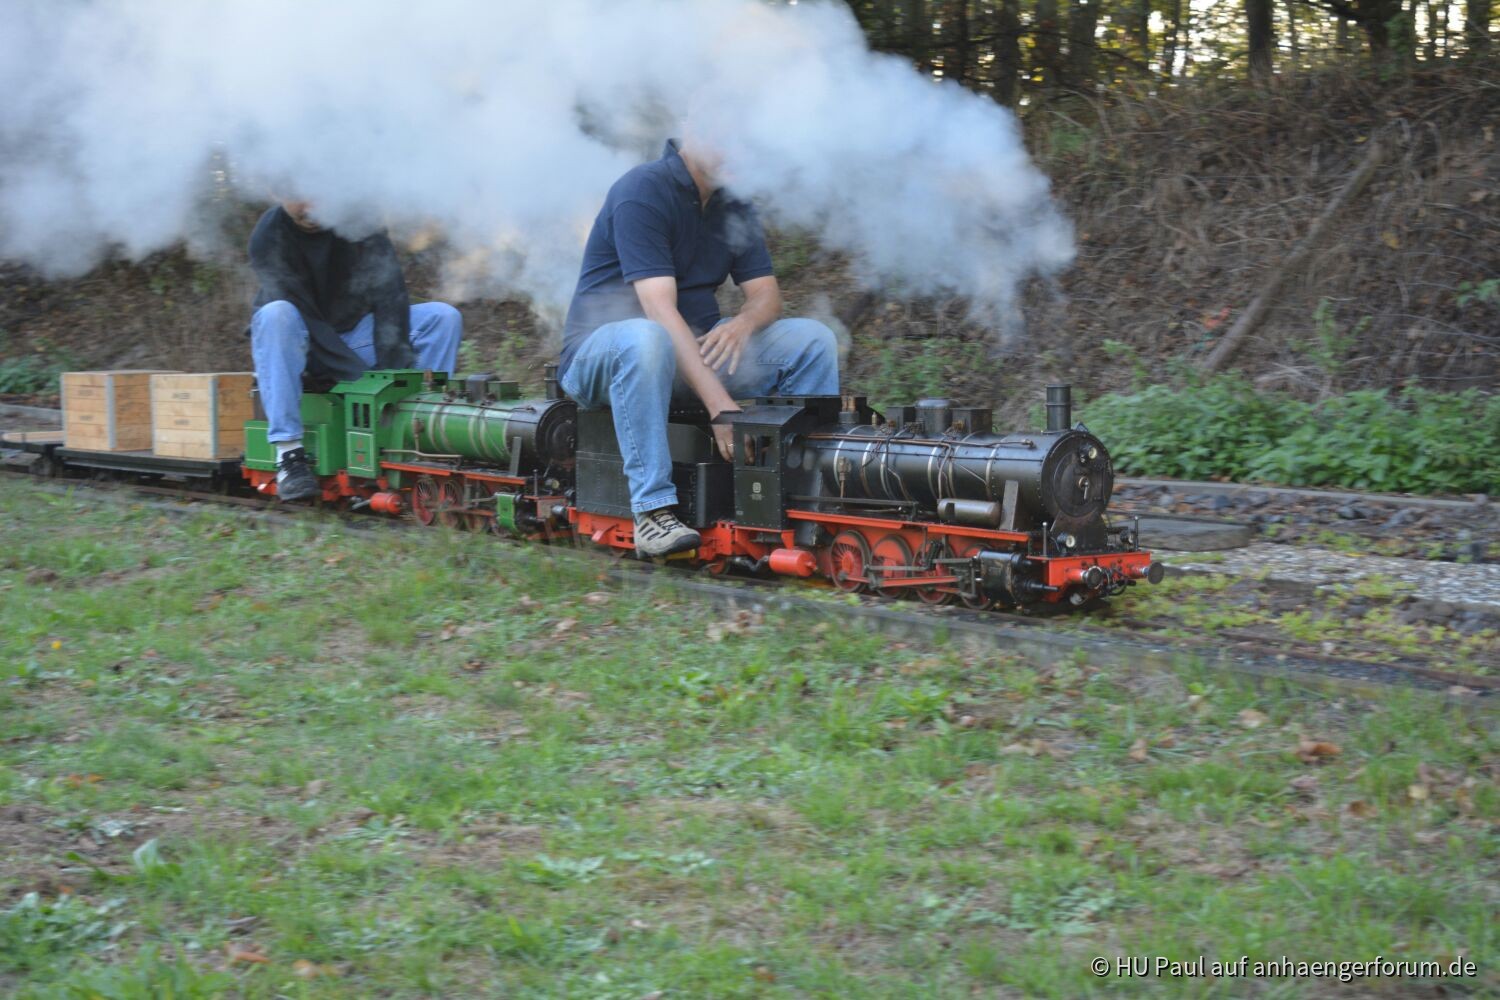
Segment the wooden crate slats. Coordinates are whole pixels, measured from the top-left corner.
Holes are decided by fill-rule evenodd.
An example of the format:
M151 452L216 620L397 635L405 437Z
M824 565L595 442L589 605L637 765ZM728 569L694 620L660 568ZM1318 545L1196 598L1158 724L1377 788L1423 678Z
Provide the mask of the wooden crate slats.
M151 379L152 447L156 454L172 457L212 459L235 456L243 450L243 423L253 418L253 404L250 393L254 380L253 373L243 372L158 374Z

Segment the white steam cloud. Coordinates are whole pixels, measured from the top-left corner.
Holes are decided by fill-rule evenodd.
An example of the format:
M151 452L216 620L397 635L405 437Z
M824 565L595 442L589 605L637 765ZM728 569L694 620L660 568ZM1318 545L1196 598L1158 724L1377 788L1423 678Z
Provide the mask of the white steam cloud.
M923 78L900 59L871 53L849 11L837 3L775 4L751 0L215 0L5 0L0 18L0 258L23 260L50 275L80 274L114 251L139 256L196 236L217 163L251 199L270 189L311 199L321 220L351 235L389 224L398 234L435 227L449 248L450 274L468 293L525 294L544 315L565 307L576 279L583 239L609 185L631 165L653 157L690 111L693 129L721 149L735 191L756 199L768 224L803 227L850 257L861 280L907 294L964 295L982 318L1003 325L1025 278L1059 271L1073 259L1072 229L1050 201L1048 181L1027 159L1014 116L987 99Z

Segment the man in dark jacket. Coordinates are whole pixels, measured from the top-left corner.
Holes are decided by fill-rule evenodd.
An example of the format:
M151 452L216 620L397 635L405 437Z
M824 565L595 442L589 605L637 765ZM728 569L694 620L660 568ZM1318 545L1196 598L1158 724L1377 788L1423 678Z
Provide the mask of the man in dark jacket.
M462 317L453 306L436 302L411 305L395 250L384 231L359 240L347 240L311 221L307 202L289 201L267 211L255 227L249 243L250 262L260 284L250 328L257 385L268 422L268 440L278 448L277 496L284 501L311 498L319 490L302 446L301 399L303 373L334 380L353 380L368 369L418 368L453 373L462 332Z

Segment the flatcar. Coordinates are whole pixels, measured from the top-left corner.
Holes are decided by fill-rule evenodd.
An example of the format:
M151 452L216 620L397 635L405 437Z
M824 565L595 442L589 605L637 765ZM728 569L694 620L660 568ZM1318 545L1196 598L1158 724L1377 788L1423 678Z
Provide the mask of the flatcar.
M971 607L1081 606L1118 593L1140 579L1159 583L1164 570L1139 544L1136 525L1107 518L1114 471L1104 442L1072 418L1069 386L1048 386L1046 429L994 434L990 410L931 398L877 413L861 396L769 397L747 402L741 412L720 416L733 424L734 461L719 457L707 414L700 408L673 409L668 434L681 520L700 531L701 545L683 558L711 573L818 578L842 590ZM561 394L550 366L543 396L526 396L516 383L487 373L458 378L424 371L375 371L303 397L304 443L322 488L320 501L443 526L634 553L633 522L620 452L608 411L583 411ZM201 470L139 454L121 457L25 443L47 469L113 469L136 474L197 475L225 486L236 477L260 495L275 495L275 456L263 419L246 423L243 461L206 463Z

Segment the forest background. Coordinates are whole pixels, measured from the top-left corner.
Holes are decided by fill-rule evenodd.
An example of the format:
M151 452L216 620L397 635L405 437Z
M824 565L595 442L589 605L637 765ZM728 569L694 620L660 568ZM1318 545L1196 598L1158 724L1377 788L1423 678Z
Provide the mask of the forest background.
M880 0L847 3L874 48L908 59L938 85L962 85L1015 109L1029 148L1077 231L1078 259L1060 281L1027 288L1023 334L1001 341L956 300L902 299L856 286L843 261L808 232L775 232L772 245L790 311L826 317L850 336L846 385L887 405L934 393L995 407L997 424L1020 426L1035 418L1044 382L1070 381L1127 471L1449 491L1500 490L1500 466L1463 442L1500 439L1500 141L1500 69L1490 0L997 0ZM260 207L231 193L212 206L225 235L219 257L166 251L136 262L115 260L74 281L46 281L24 267L0 264L0 394L46 403L59 370L82 367L168 367L216 371L249 367L243 332L253 285L241 248ZM558 336L521 301L461 300L469 331L465 362L538 384ZM409 254L408 275L415 298L441 297L437 247ZM1445 442L1461 468L1409 471L1428 449Z

